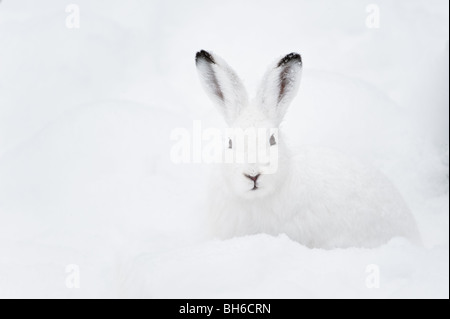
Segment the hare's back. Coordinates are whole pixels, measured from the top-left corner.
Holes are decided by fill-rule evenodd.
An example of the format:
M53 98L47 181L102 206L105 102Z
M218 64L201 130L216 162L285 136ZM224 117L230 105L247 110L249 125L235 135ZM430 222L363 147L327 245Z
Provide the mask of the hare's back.
M293 188L303 189L306 193L308 212L312 215L310 220L317 221L317 227L330 230L330 237L337 237L332 233L348 234L349 238L341 238L344 242L349 240L358 241L361 246L375 246L397 236L403 236L414 240L418 238L416 225L413 217L400 193L387 177L372 166L331 150L319 148L305 148L294 157L296 172ZM359 243L353 243L352 246Z

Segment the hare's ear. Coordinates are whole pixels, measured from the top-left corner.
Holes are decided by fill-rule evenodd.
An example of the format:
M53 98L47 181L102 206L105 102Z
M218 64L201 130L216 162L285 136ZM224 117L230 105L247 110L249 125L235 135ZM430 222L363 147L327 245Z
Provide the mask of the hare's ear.
M290 104L296 95L300 83L302 64L302 60L300 55L296 53L290 53L272 65L266 73L259 89L257 97L257 102L264 111L279 124L280 124Z
M240 79L229 65L222 59L218 56L202 50L196 54L196 65L203 85L207 93L216 105L218 106L219 110L224 116L228 124L231 124L241 111L248 103L248 99L246 91Z

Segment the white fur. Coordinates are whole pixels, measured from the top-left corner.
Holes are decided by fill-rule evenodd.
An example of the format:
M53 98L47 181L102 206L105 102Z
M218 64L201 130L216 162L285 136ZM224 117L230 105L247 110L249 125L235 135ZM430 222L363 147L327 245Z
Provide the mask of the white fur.
M279 152L278 171L274 174L264 174L264 169L261 164L223 164L212 176L209 195L209 219L214 237L225 238L261 233L276 235L283 233L304 245L315 248L376 247L397 236L402 236L419 243L420 239L414 218L399 193L386 177L370 166L329 150L305 148L295 155L288 150L280 133L277 140L277 144L272 146L267 143L267 148L277 147ZM301 62L294 60L279 66L279 60L269 68L263 80L257 96L252 102L248 102L244 87L232 69L219 57L211 54L215 63L208 66L208 62L200 59L197 64L201 78L207 91L231 127L250 128L267 128L278 127L290 103L296 95L300 80ZM207 82L212 76L206 72L214 72L224 98L219 100ZM262 173L257 183L259 188L255 191L251 190L254 184L244 174L253 175L257 173ZM284 94L280 94L280 75L286 73Z

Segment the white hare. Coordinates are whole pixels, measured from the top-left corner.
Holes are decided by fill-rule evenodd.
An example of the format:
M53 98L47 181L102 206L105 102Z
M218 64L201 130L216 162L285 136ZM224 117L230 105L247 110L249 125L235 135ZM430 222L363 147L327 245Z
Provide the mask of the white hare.
M268 163L250 162L221 165L213 177L209 195L209 217L214 236L223 238L263 233L275 235L284 234L306 246L317 248L374 247L382 244L397 236L403 236L415 242L420 241L415 220L395 187L379 171L329 150L305 148L298 153L292 155L286 147L281 134L265 135L264 147L278 151L277 172L266 173ZM240 79L227 63L217 55L201 50L196 56L196 65L206 91L224 117L230 127L249 128L278 128L299 87L302 65L301 55L294 53L287 55L272 65L265 75L255 99L250 101ZM233 152L234 136L230 135L227 145L229 152Z

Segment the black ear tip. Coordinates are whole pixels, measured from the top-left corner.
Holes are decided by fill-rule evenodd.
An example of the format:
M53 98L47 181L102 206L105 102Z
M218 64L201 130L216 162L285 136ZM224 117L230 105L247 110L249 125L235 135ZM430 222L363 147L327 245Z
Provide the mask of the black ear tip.
M282 58L278 64L278 67L285 65L291 62L302 64L302 58L300 54L294 52L292 53L291 53Z
M197 63L201 60L203 60L209 63L214 64L215 64L215 61L212 55L208 52L204 50L202 50L196 53L196 63Z

